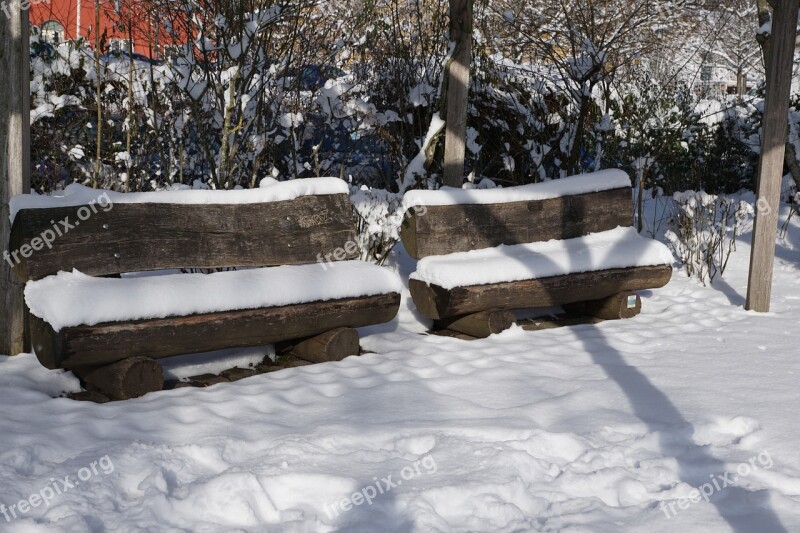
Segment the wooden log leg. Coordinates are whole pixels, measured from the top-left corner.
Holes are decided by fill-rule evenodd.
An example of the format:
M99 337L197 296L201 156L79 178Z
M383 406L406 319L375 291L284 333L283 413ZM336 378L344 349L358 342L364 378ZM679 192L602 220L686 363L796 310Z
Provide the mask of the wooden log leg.
M566 305L565 309L572 314L576 314L606 320L612 320L632 318L640 313L641 309L641 299L636 293L629 291L619 293L607 298Z
M53 330L51 326L43 320L28 312L28 326L31 336L32 349L40 363L45 367L52 370L60 367L60 362L63 357L64 349L63 336Z
M463 316L448 319L438 320L434 322L434 329L447 329L475 337L480 338L485 338L493 334L499 333L508 329L515 323L516 319L514 313L509 310L489 310Z
M281 343L275 347L278 352L291 354L300 359L314 363L339 361L350 355L358 355L360 350L358 333L354 328L340 327L315 336L300 340Z
M115 400L124 400L138 397L150 392L162 390L164 384L162 367L153 359L145 357L130 357L108 365L91 367L80 367L71 369L89 389L95 389Z

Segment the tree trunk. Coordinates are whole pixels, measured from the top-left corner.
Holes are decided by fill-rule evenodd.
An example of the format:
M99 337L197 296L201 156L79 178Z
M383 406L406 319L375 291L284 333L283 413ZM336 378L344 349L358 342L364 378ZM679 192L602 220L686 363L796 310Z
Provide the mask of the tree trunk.
M1 248L5 250L8 245L10 235L9 198L30 191L29 82L29 26L27 12L18 8L10 11L10 17L0 16L0 72L4 73L0 83L0 230ZM14 355L26 351L28 347L25 331L25 318L22 285L14 274L9 261L3 260L0 270L0 354Z
M578 120L567 163L563 169L570 175L577 175L581 173L581 150L583 143L583 137L591 108L592 101L590 96L586 96L592 94L594 85L589 83L588 93L582 94L580 102L580 107Z
M798 154L793 143L791 142L786 142L785 163L796 185L797 191L800 191L800 154Z
M464 174L465 145L469 98L469 89L473 20L473 0L450 0L450 39L455 48L448 70L447 109L444 166L444 174L443 181L445 185L460 188L463 182Z

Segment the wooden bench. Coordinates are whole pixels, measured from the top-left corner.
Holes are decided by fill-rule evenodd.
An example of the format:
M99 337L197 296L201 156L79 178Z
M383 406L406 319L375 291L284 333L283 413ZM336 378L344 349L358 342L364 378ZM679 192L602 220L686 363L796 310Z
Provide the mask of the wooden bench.
M434 329L446 329L476 337L484 337L508 328L516 321L512 310L557 306L598 319L629 318L641 311L641 301L635 291L661 287L671 279L673 260L668 248L659 242L639 236L633 228L631 186L629 177L623 171L611 170L542 183L502 189L475 190L445 189L437 191L414 191L407 193L404 202L410 208L402 229L402 241L410 255L420 260L408 286L418 311L434 321Z
M402 284L394 271L357 260L354 219L345 182L329 177L278 183L249 191L180 191L120 194L93 190L77 185L70 186L62 198L23 196L12 199L13 222L9 258L19 276L27 282L25 292L32 344L39 360L45 367L70 369L87 384L118 400L161 389L164 377L156 359L177 355L284 342L299 356L316 363L359 354L358 335L354 328L391 321L398 311ZM215 269L214 273L172 273L140 274L168 269Z

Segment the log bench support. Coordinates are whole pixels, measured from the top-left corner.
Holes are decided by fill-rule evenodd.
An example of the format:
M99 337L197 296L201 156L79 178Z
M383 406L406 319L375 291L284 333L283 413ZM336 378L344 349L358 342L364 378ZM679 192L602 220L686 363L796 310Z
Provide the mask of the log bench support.
M107 365L72 368L73 372L81 381L87 390L95 390L102 393L112 400L124 400L139 397L148 393L162 390L164 384L163 371L158 362L150 358L144 357L131 357Z
M619 293L607 298L574 303L565 305L565 310L571 314L582 316L586 316L604 320L614 320L631 318L637 315L641 312L641 299L635 292L629 291Z
M312 337L279 343L276 347L276 352L280 354L288 354L312 363L318 363L336 361L340 361L346 357L353 355L359 355L360 349L358 332L354 328L340 327Z
M449 330L471 336L477 338L486 338L493 334L500 333L510 328L515 322L516 318L512 311L506 310L494 309L458 317L434 321L434 330Z

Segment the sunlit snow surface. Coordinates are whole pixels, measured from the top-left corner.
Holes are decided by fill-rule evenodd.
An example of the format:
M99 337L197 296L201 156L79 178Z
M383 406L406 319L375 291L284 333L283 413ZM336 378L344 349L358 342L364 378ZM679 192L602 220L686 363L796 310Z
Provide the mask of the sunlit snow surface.
M108 456L114 472L99 472L8 523L0 513L0 531L487 531L648 531L800 531L800 418L797 414L800 368L797 334L800 315L800 228L795 224L778 248L772 313L760 315L743 311L749 246L741 242L724 278L705 288L677 270L669 286L643 294L643 313L631 320L532 332L515 329L484 340L470 342L421 334L426 328L405 299L397 322L364 330L363 347L376 353L332 363L291 369L203 389L185 388L103 406L51 397L78 386L72 375L43 369L31 355L0 359L0 502L7 507L42 490ZM389 475L396 486L345 511L341 499L368 492ZM706 501L680 500L713 480L721 486ZM752 460L748 473L726 488L719 479ZM414 264L400 255L399 269L406 278Z

